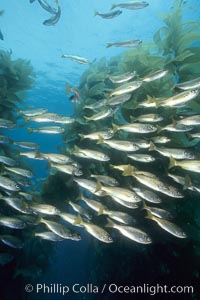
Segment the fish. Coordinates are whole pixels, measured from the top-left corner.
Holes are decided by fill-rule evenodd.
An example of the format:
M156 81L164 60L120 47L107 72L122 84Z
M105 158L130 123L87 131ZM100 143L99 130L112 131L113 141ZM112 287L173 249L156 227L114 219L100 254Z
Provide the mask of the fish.
M120 95L109 98L106 100L105 105L113 106L117 105L121 105L130 100L132 95L130 94L122 94L124 95Z
M131 122L133 122L137 121L143 123L149 122L150 123L154 123L159 122L163 120L163 117L157 114L143 114L145 115L140 115L136 117L131 116L130 118Z
M0 135L0 144L12 144L13 142L13 140L8 137L4 135Z
M197 158L197 155L193 150L181 148L173 148L159 147L155 146L151 141L150 144L149 151L156 151L162 155L169 158L172 157L179 160L182 159L192 159L190 160Z
M34 212L32 213L41 214L54 215L58 215L60 212L60 210L55 207L55 206L47 204L33 203L32 203L28 206L30 206L30 209Z
M132 79L137 75L136 71L132 71L134 72L128 72L121 74L114 75L110 75L108 76L109 80L113 83L123 83L128 81Z
M179 238L186 238L187 236L186 234L180 227L173 223L167 220L159 218L155 216L149 212L147 212L147 214L146 218L148 218L155 221L160 227L168 232L173 235Z
M38 0L38 1L42 8L51 14L57 14L57 10L49 5L45 0Z
M54 15L50 18L44 21L43 24L43 25L47 26L51 26L56 24L59 20L61 15L61 9L59 5L58 4L58 9Z
M112 4L111 9L111 10L117 7L133 10L137 9L141 9L146 7L150 4L145 1L128 1L130 2L125 2L116 4Z
M143 199L151 203L155 203L157 204L162 202L161 198L156 194L153 192L152 191L141 188L136 187L132 187L133 190Z
M200 160L182 160L178 161L176 160L172 157L170 157L170 162L168 168L169 169L174 168L172 167L177 167L177 166L183 169L191 172L200 173Z
M50 162L58 164L73 164L74 162L72 158L70 156L58 153L50 153L38 152L37 150L36 154L36 158L42 158L48 160Z
M130 158L133 160L140 162L149 163L155 161L155 158L153 156L146 154L130 154L126 156Z
M198 138L199 140L200 136L200 132L196 132L196 133L187 134L187 135L189 139L193 139Z
M180 89L183 90L187 90L200 89L200 77L196 78L182 83L179 83L175 84L175 87Z
M96 10L94 15L96 16L99 16L105 19L111 19L116 17L120 15L122 12L121 10L116 10L111 12L105 13L101 13L97 11Z
M47 109L41 108L36 108L38 109L26 110L19 110L19 113L23 114L25 116L30 117L37 116L42 114L47 113Z
M125 201L120 198L119 198L115 196L110 196L112 200L116 202L124 207L126 207L130 209L134 209L138 208L138 202Z
M104 207L103 209L103 213L104 215L108 215L109 217L110 218L121 223L126 224L131 224L135 222L135 219L130 215L126 213L120 211L116 211L110 210Z
M93 194L97 195L98 196L104 196L105 194L105 192L101 191L102 190L96 191L97 187L97 183L94 181L87 179L82 178L78 179L79 178L74 178L73 181L74 181L81 187L89 191Z
M19 142L15 141L14 140L13 144L18 146L22 148L33 150L37 150L39 147L40 146L36 143L32 142L28 142L18 141Z
M15 173L24 177L31 178L34 176L32 172L29 170L24 169L15 167L6 167L5 165L4 169L10 171L8 172L12 172Z
M41 232L33 234L36 236L34 237L39 237L45 240L54 241L52 242L57 242L65 240L66 239L58 235L53 232L49 231L44 231L46 232Z
M80 215L85 217L89 220L93 219L92 218L91 214L83 207L71 201L68 202L69 204L73 209L75 211Z
M132 92L137 89L142 85L142 81L131 81L129 82L124 84L115 89L110 93L109 97L121 95L126 94Z
M91 174L90 177L94 178L99 181L109 186L118 186L119 184L119 182L114 178L109 176L103 175L101 175Z
M106 44L106 48L109 48L114 46L117 47L123 47L128 48L137 46L141 44L142 42L141 40L137 39L133 40L129 40L117 42L109 42Z
M137 145L130 141L122 140L113 140L115 139L104 140L102 136L99 136L99 140L98 140L97 144L105 144L112 148L116 150L128 152L135 151L139 150L139 147Z
M17 218L11 217L9 217L3 216L1 214L0 219L0 225L3 226L8 227L14 229L22 229L26 227L27 226L25 222L24 221Z
M200 91L196 89L197 90L190 90L184 91L175 95L176 96L169 97L171 98L161 100L155 104L159 107L176 107L184 105L188 102L192 100L198 96Z
M188 126L199 126L200 124L200 115L193 115L179 120L177 121L175 122L178 124Z
M79 241L81 238L79 234L74 233L63 225L59 223L41 218L40 221L40 223L44 223L52 232L56 234L62 238L66 239L70 239Z
M102 161L109 161L110 159L108 155L104 153L98 151L87 149L82 149L78 147L75 144L75 150L74 148L73 155L74 155L78 157L89 159L92 159Z
M108 100L104 99L102 100L100 100L91 104L86 105L82 108L87 109L96 110L106 105L106 101Z
M31 133L35 133L33 132L39 133L54 134L59 134L64 132L64 128L57 126L44 126L46 127L32 128L28 128L28 132Z
M174 123L170 124L169 124L163 127L162 128L158 126L157 129L158 127L158 132L165 131L165 130L171 132L187 132L193 130L193 128L194 127L181 124L177 124Z
M4 36L1 30L0 31L0 39L3 40L4 40Z
M68 54L64 54L60 57L65 58L69 58L71 60L76 62L80 64L92 64L92 62L85 58L80 56L77 56Z
M18 163L13 159L11 158L6 156L0 155L0 163L5 164L3 165L14 166Z
M70 213L60 212L59 215L60 218L65 221L73 225L76 225L74 224L77 218L77 215L72 214ZM79 226L77 223L76 226Z
M20 157L21 156L24 156L28 158L39 160L45 160L45 158L41 156L38 156L36 152L34 151L29 151L27 152L19 152Z
M20 188L18 184L14 181L6 177L0 175L0 187L4 189L10 191L12 191L16 192L20 190Z
M36 0L29 0L30 3L32 3Z
M163 136L154 136L156 137L151 137L152 142L155 144L163 144L167 143L171 141L169 137Z
M200 187L192 184L191 179L189 176L189 175L184 176L184 177L170 173L168 171L167 175L174 180L174 181L183 186L183 190L184 190L188 189L196 192L200 192Z
M113 129L114 133L120 130L131 133L140 133L138 134L149 133L155 132L157 131L157 127L151 124L144 123L146 124L140 123L132 123L121 125L117 125L113 123Z
M145 82L151 82L155 80L159 79L163 77L167 74L168 74L169 71L167 70L158 70L158 71L151 73L144 77L143 77L142 81Z
M86 139L94 140L98 140L100 135L101 136L102 136L104 140L112 138L114 134L112 130L107 130L105 131L100 131L87 134L79 134L79 135L81 138L81 140Z
M178 189L164 182L159 178L157 176L148 172L135 171L131 168L127 168L127 170L122 174L125 176L131 176L131 175L136 178L139 182L153 190L160 192L170 197L175 198L183 198L184 196Z
M109 219L107 219L107 222L106 227L110 227L118 230L121 234L130 239L136 242L143 244L148 244L152 243L152 241L148 234L141 230L137 228L130 226L123 225L119 225L115 223Z
M8 205L18 211L25 214L31 214L31 211L29 205L23 200L19 198L15 197L1 196L0 199L1 200L5 201L7 205Z
M97 239L105 243L112 243L113 241L112 237L110 235L107 231L100 227L96 225L91 223L87 223L82 220L80 216L78 216L76 222L76 224L82 224L86 231Z
M144 209L150 212L152 215L162 219L169 219L169 220L173 218L173 216L170 212L160 208L147 206L144 202L143 206L143 210Z
M105 210L105 205L104 205L100 202L93 199L90 199L86 197L82 194L79 196L81 200L87 204L87 206L88 206L93 210L99 214L97 215L99 215L103 214L104 208Z
M14 236L10 235L0 235L0 240L6 245L16 249L20 249L23 248L23 242L18 238Z
M82 170L75 166L71 164L65 165L62 164L62 165L57 164L53 163L51 163L50 166L55 169L64 173L72 175L79 176L83 175L83 174Z
M114 187L102 186L100 182L97 183L96 192L97 192L101 190L105 192L108 195L114 197L116 197L123 200L123 201L132 202L140 202L141 200L141 199L135 192L125 188L119 187Z
M11 129L16 127L16 125L13 121L1 118L0 119L0 128Z
M95 114L89 117L85 116L83 117L88 121L95 121L104 119L108 117L111 117L116 111L116 109L113 109L109 107L106 107L106 108Z

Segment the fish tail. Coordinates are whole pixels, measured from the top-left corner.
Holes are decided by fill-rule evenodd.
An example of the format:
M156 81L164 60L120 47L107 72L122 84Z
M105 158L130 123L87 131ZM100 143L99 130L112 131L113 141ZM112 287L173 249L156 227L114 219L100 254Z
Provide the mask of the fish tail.
M71 88L73 88L69 85L71 84L66 83L66 94L69 94L71 92Z
M98 140L97 144L101 144L104 143L104 140L102 136L100 135L98 135Z
M84 135L82 134L78 134L81 139L81 142L84 138Z
M193 138L191 134L187 133L186 135L189 140L192 140Z
M114 134L115 133L119 130L119 126L113 123L112 124Z
M98 216L103 214L104 212L103 206L104 205L100 204L98 212Z
M97 180L97 185L95 191L95 193L101 190L102 189L102 185L99 180L98 182Z
M111 6L111 10L113 10L116 6L116 4L112 4Z
M133 175L134 170L133 166L129 165L127 167L122 174L124 176L129 176Z
M130 120L132 124L133 123L135 122L137 118L133 116L130 116Z
M185 190L189 187L193 185L192 184L191 179L189 175L186 175L184 179L184 183L183 190Z
M107 43L106 46L106 48L108 48L112 46L114 44L110 43Z
M150 142L150 146L148 150L151 151L155 151L157 148L153 142L151 140Z
M83 221L80 215L79 214L73 223L74 225L83 224Z
M32 128L28 128L28 132L31 133L35 132L34 131L34 129Z
M168 168L169 169L170 169L176 166L177 164L176 160L171 156L170 157L170 162Z
M160 133L162 131L162 127L158 125L157 126L157 133Z
M98 11L96 9L94 12L94 16L99 15Z
M113 221L108 218L107 219L107 225L106 223L105 227L109 227L114 228L115 227L115 223Z

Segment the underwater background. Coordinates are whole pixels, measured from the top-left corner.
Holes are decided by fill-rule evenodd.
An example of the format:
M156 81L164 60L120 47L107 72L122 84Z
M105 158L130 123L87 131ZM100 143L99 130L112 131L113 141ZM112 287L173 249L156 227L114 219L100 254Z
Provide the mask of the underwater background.
M187 238L180 239L167 232L145 217L145 210L140 207L136 213L113 202L106 197L103 203L113 210L128 213L137 220L133 225L148 233L152 240L150 244L137 243L112 228L106 228L106 219L103 214L99 216L88 209L87 205L77 199L81 192L90 199L94 199L92 193L87 192L74 181L75 173L68 174L53 170L50 159L39 160L21 156L22 151L12 141L24 141L37 143L40 147L36 157L42 157L42 153L57 153L70 155L80 164L83 174L80 178L90 179L90 174L110 175L120 182L120 186L129 188L132 183L132 178L112 169L106 162L77 158L75 146L95 150L103 150L111 159L111 165L134 165L137 169L155 173L160 177L166 176L169 160L153 150L141 153L154 154L156 161L147 166L129 159L122 153L88 139L81 139L80 135L85 135L96 131L111 129L113 123L120 125L132 122L130 116L137 116L149 113L146 107L138 108L136 104L145 100L147 96L168 98L181 90L173 90L175 84L199 78L200 74L200 13L198 0L149 0L146 8L134 10L119 8L122 12L119 16L109 19L96 15L94 11L109 12L114 0L70 0L48 1L49 6L61 9L61 17L55 25L46 26L42 23L52 15L39 4L47 1L11 0L1 0L0 11L4 11L0 18L0 29L3 37L0 41L0 118L10 120L15 124L14 129L0 127L0 135L8 137L11 141L1 142L1 154L16 160L21 167L31 170L34 175L27 186L22 184L21 190L34 196L33 202L53 205L61 211L79 216L80 212L74 212L68 200L79 204L92 214L92 222L108 231L113 239L114 243L104 243L81 228L75 228L81 236L81 241L67 239L57 242L45 240L35 236L36 232L46 231L44 224L39 223L40 216L60 223L73 230L75 225L66 223L58 217L37 213L33 214L34 219L26 221L27 228L22 229L0 226L0 235L11 235L23 241L23 247L13 247L1 242L0 253L9 254L8 261L0 260L0 300L23 299L121 299L200 299L200 193L199 172L179 172L174 168L172 174L185 176L189 174L197 190L184 189L177 184L175 185L184 195L184 199L174 199L164 195L162 208L172 213L174 220L187 234ZM168 70L168 76L148 83L137 90L129 101L122 104L117 111L113 111L112 119L89 120L99 109L94 112L84 107L105 99L117 86L108 79L109 75L122 74L136 70L139 79L159 70ZM89 290L83 293L70 292L64 296L58 292L36 292L36 284L45 284L50 287L54 284L71 287L75 284L82 286L89 284L100 287L112 284L119 286L167 285L172 286L193 286L193 293L180 293L170 294L159 292L154 295L147 293L111 293L108 289L102 294ZM75 122L62 125L63 132L59 134L41 134L37 132L30 133L29 128L39 128L46 125L37 123L23 115L23 110L32 110L41 108L62 116L74 118ZM158 126L163 127L182 116L200 115L200 99L199 95L184 108L167 108L158 107L159 113L163 120ZM163 135L171 139L170 148L190 148L199 154L199 138L189 139L185 132L177 134L168 132ZM20 219L20 212L15 210L2 200L0 210L0 225L2 215L12 216ZM141 44L131 47L106 47L107 43L139 39ZM68 54L80 56L89 59L89 64L81 64L61 56ZM119 132L114 138L120 140L131 139L131 135ZM9 194L1 185L1 195L10 197L17 194ZM26 292L25 288L28 283L34 287L33 292ZM0 163L1 176L5 173L4 163ZM149 136L144 133L139 137L148 140ZM199 123L192 133L199 132ZM78 92L78 99L72 98ZM32 208L28 199L26 204ZM102 199L94 195L95 200ZM12 178L6 172L5 176ZM174 184L166 179L167 183Z

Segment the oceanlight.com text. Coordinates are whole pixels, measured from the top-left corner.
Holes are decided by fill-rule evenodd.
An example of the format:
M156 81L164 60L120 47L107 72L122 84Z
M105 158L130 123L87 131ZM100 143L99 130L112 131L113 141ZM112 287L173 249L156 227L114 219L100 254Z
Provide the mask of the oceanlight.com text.
M102 294L106 293L115 294L148 294L151 296L158 294L193 294L194 290L193 286L180 286L182 285L176 286L162 285L158 284L154 285L147 284L145 283L141 285L118 285L114 283L99 285L92 284L90 283L83 285L76 283L72 285L67 285L57 283L51 284L39 283L35 285L28 284L25 286L25 290L28 294L34 292L38 294L56 294L65 295L70 293L79 294Z

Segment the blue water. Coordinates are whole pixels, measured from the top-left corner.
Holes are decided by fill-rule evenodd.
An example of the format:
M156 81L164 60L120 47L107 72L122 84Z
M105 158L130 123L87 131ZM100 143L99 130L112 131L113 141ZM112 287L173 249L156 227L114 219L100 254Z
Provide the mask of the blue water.
M62 12L60 21L54 26L43 26L43 21L49 18L49 14L43 10L37 1L31 4L26 0L1 0L0 10L5 10L4 16L0 18L0 27L5 39L0 44L0 49L12 51L12 59L22 58L30 61L36 75L35 82L32 89L27 92L25 103L31 108L41 107L47 108L49 112L54 112L62 115L73 116L74 108L65 92L65 86L66 82L73 86L78 87L80 77L88 67L60 57L66 53L85 57L90 60L98 60L104 57L108 58L123 53L123 49L113 47L108 49L105 47L107 42L135 39L152 42L154 33L162 26L161 15L171 10L174 0L149 0L149 6L144 9L134 11L125 9L120 16L111 20L106 20L94 15L94 11L107 12L115 0L59 0ZM56 245L56 249L48 269L39 282L67 284L79 283L84 284L88 283L87 277L90 271L87 263L94 249L91 245L93 239L86 234L83 242L77 243L66 241ZM64 145L60 135L38 135L37 133L29 134L26 127L9 131L9 136L16 141L20 140L37 142L40 146L40 152L58 152L59 147ZM47 162L28 161L32 168L38 181L33 183L39 188L41 180L48 176ZM184 16L188 19L200 19L199 0L191 0L186 3L188 8ZM59 295L49 296L27 295L27 299L64 299ZM81 299L77 295L65 299ZM54 1L47 0L50 4L54 5ZM35 124L29 123L30 127Z

